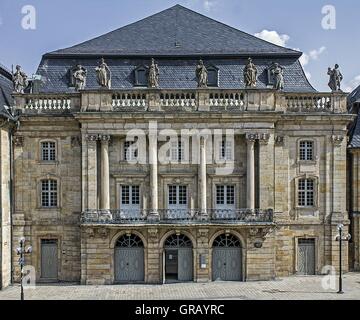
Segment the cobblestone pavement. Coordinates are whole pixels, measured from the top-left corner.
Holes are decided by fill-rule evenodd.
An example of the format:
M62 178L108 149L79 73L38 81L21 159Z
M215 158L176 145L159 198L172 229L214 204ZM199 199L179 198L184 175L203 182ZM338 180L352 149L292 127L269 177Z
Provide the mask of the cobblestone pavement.
M287 278L282 278L272 281L238 283L234 282L192 283L183 283L159 285L124 285L90 286L83 286L76 284L67 284L37 285L35 289L25 289L25 299L46 300L51 300L55 299L60 300L96 300L100 299L113 300L155 300L218 299L224 300L240 299L247 300L251 299L282 300L324 300L347 299L360 299L360 273L349 273L344 276L343 285L345 293L342 296L336 293L337 289L333 289L327 290L322 287L323 276L305 277L295 276ZM19 285L15 285L0 291L0 300L8 300L19 299L20 295L20 289Z

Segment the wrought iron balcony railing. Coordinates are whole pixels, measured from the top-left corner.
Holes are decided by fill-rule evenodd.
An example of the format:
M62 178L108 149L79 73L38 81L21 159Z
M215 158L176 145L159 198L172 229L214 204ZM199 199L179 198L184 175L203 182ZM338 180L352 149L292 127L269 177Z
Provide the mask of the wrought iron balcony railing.
M81 223L86 224L113 224L136 223L154 223L155 220L159 223L203 222L214 223L218 222L249 223L273 223L273 210L262 210L258 209L254 210L248 209L209 209L202 213L200 210L180 209L158 209L155 216L153 210L147 209L149 210L87 210L81 213Z

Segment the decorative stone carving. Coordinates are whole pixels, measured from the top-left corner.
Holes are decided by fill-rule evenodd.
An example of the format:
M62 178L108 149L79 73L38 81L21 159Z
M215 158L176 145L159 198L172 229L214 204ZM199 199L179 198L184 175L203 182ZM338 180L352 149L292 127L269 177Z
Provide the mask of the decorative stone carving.
M283 90L284 88L284 77L283 73L284 67L282 66L278 63L272 63L271 67L270 68L270 76L272 76L273 84L273 88L276 90Z
M89 134L91 135L87 135L86 138L89 142L96 142L98 140L99 136L100 135L94 134Z
M331 69L329 66L327 74L330 76L328 85L332 91L332 92L341 91L341 83L343 79L343 75L341 73L339 69L339 65L337 64L336 64L334 69Z
M27 75L21 70L21 66L17 65L16 66L16 71L12 74L12 78L14 87L14 91L17 93L24 93L25 88L29 85L28 84Z
M331 138L331 140L334 145L334 146L339 147L342 143L344 139L344 136L338 135L333 135Z
M70 79L70 85L71 87L75 87L75 90L79 91L80 90L84 90L86 85L87 70L82 66L79 64L78 64L73 68L71 69L70 74L71 72Z
M158 235L158 229L148 229L148 234L149 238L156 239L157 239Z
M105 228L101 228L97 230L97 232L100 237L104 239L108 237L109 233L109 230Z
M159 69L157 64L156 64L154 59L152 59L151 62L151 64L149 68L148 85L149 88L158 88L159 86Z
M100 135L99 134L98 139L103 142L107 142L109 143L111 139L111 136L109 135Z
M108 66L105 62L104 58L102 58L100 62L98 67L95 68L95 72L96 70L98 84L102 87L105 87L109 89L111 88L111 72Z
M275 144L278 146L283 146L284 144L284 136L276 136L275 140Z
M251 133L247 133L246 136L246 140L248 140L250 142L255 142L257 138L257 134Z
M200 59L198 64L196 68L196 76L199 88L205 88L207 87L208 77L208 72L202 60Z
M82 142L81 141L81 137L79 136L72 136L71 139L71 146L72 148L81 146Z
M249 235L250 241L254 243L254 245L256 248L260 248L262 247L262 243L266 240L266 236L273 231L273 227L261 227L259 228L250 228L249 231Z
M87 237L90 238L94 238L95 234L94 229L92 228L87 228L86 231Z
M14 145L17 147L23 147L24 141L24 137L22 136L14 136L13 139Z
M257 69L251 58L249 56L248 60L248 64L245 66L244 71L244 80L246 87L256 87L257 81Z
M264 144L265 145L269 143L270 135L271 134L266 133L262 133L257 135L259 136L257 137L259 141L260 144Z

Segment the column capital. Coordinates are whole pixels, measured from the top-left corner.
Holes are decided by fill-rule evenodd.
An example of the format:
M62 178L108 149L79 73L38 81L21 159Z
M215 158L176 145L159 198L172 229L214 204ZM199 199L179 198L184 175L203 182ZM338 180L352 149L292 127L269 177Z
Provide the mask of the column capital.
M259 143L263 145L267 145L269 142L270 138L270 134L268 133L260 133L262 134L258 134Z
M86 136L86 140L90 142L96 142L98 140L98 136L100 135L96 134L89 134L87 135Z
M334 135L330 137L331 141L335 147L339 147L342 143L345 138L344 136L340 135Z
M255 142L258 137L259 136L255 133L247 133L246 135L246 139L248 143L255 143Z
M109 135L101 134L100 136L99 134L99 139L101 142L102 143L109 143L111 139L111 136Z

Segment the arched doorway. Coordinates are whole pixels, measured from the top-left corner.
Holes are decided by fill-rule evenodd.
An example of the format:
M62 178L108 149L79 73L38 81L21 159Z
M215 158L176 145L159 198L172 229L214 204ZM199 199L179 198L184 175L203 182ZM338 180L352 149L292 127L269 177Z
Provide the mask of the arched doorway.
M138 235L132 234L120 236L117 241L115 247L114 259L115 281L118 282L140 282L144 281L144 246L142 241Z
M212 277L213 281L219 280L226 281L242 281L242 248L240 240L236 236L229 234L221 234L215 239L213 243L212 256Z
M164 244L165 250L165 280L170 281L193 281L193 258L192 243L190 239L185 235L179 234L181 235L172 234L166 239Z

